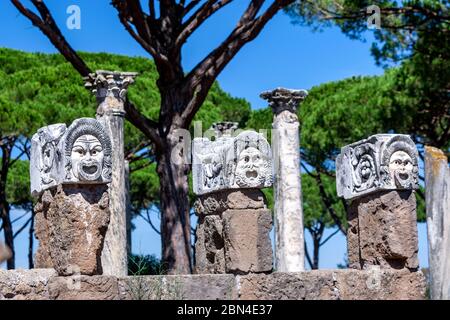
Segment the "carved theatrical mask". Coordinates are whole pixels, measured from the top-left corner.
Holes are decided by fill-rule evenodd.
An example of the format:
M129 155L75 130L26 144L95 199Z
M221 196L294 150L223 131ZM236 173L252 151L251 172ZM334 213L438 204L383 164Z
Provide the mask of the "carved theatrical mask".
M193 185L194 193L199 195L222 190L245 188L263 188L271 186L273 178L271 157L272 157L270 146L266 139L259 133L252 131L245 131L234 137L227 135L223 135L214 141L207 138L195 138L193 141L192 155L193 159L192 172L193 170Z
M253 147L248 148L243 150L239 155L235 171L235 181L238 186L243 187L256 187L263 186L267 175L267 171L269 166L268 162L264 155L257 149Z
M229 183L236 188L264 188L272 185L273 176L272 172L271 151L270 146L263 136L253 131L247 131L241 133L235 138L234 147L228 154L228 162L227 174L230 178Z
M61 154L58 148L58 143L66 128L65 125L54 125L52 126L46 127L39 129L37 134L41 145L41 151L39 154L39 160L41 175L41 183L44 185L49 185L56 182L55 178L56 178L53 174L53 169L57 167L59 162L61 161Z
M102 125L95 119L84 118L76 121L69 127L66 139L65 150L65 155L66 161L65 165L66 175L66 183L76 182L83 183L105 183L110 181L111 177L111 142Z
M337 191L338 195L347 199L352 199L373 192L381 190L408 189L418 189L418 165L417 161L418 155L415 144L409 136L400 134L378 134L365 139L343 147L336 160L336 171Z
M60 181L62 166L62 154L60 144L66 129L66 124L55 124L38 129L37 133L32 137L31 142L30 167L31 192L35 197L44 190L57 185Z
M374 183L376 176L376 170L374 158L373 153L373 149L369 144L365 144L356 148L352 156L352 164L354 168L353 173L353 184L354 190L358 192L365 189L370 188Z
M73 175L81 181L93 181L97 180L101 177L104 155L103 148L99 140L92 135L83 135L76 140L73 146L71 157Z

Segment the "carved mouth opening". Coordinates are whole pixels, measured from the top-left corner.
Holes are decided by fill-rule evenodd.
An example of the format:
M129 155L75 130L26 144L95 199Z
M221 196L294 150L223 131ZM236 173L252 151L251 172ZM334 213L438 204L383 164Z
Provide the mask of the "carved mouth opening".
M92 165L83 165L82 168L83 171L88 174L91 175L96 173L98 169L98 166L94 164Z
M252 171L247 171L246 173L246 177L249 178L257 178L258 176L258 172L254 170L250 170Z
M400 179L404 180L408 180L409 176L407 173L399 173L398 175Z

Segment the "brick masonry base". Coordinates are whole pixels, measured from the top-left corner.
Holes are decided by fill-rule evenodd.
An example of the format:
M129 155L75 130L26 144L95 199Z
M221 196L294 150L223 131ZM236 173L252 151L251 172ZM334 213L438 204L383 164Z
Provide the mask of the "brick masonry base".
M255 274L242 276L227 274L160 276L131 276L120 278L108 276L86 276L58 277L53 269L35 269L31 270L0 270L0 299L51 300L84 300L99 299L103 300L178 299L195 300L199 299L240 300L258 299L327 300L407 299L425 299L425 278L422 272L411 272L407 270L382 270L378 269L366 270L321 270L290 273Z

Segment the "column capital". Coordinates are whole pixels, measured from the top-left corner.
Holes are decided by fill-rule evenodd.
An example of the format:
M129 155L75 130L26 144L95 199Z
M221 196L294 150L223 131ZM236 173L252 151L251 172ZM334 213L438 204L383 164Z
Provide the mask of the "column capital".
M220 122L214 123L212 124L212 128L215 132L217 138L224 136L226 137L230 137L233 135L234 131L238 129L238 122L228 122L224 121L226 122Z
M282 88L280 87L273 90L266 91L261 93L260 97L268 101L271 108L274 114L278 114L286 110L291 112L296 113L299 103L305 99L308 94L307 90L297 90Z
M97 99L99 103L103 102L107 97L111 97L124 102L126 98L128 86L133 83L138 74L134 72L122 72L101 70L97 70L96 72L90 74L84 78L85 82L85 87L95 94Z

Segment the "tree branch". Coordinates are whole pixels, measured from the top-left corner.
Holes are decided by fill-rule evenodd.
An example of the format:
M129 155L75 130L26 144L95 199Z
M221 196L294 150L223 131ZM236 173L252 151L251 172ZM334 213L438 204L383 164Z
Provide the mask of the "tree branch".
M347 233L340 220L333 208L330 200L324 188L322 180L320 174L315 177L315 178L318 184L320 193L323 201L328 210L329 213L335 223L340 231L346 236Z
M38 11L41 16L41 18L30 10L23 6L20 0L11 0L12 4L19 10L19 12L30 20L34 26L38 27L47 37L56 48L65 58L79 73L82 77L88 76L92 71L69 44L61 32L43 0L31 0L31 1Z
M194 13L189 18L182 26L182 32L178 36L175 42L175 48L179 49L194 32L212 15L220 9L233 1L234 0L220 0L218 3L217 0L208 0ZM193 2L189 3L192 4Z
M157 123L149 119L140 113L136 108L131 102L127 100L124 107L126 114L126 118L145 135L151 139L157 149L162 147L162 141L158 134L157 127Z
M183 127L190 123L193 117L200 107L214 81L218 75L244 45L252 40L258 35L269 20L281 9L294 2L294 0L277 0L272 3L266 11L257 18L247 22L245 18L247 16L251 17L256 7L253 0L242 16L240 21L246 21L243 25L239 23L222 44L205 57L186 77L185 84L188 88L194 88L194 95L190 102L182 113L182 119Z

